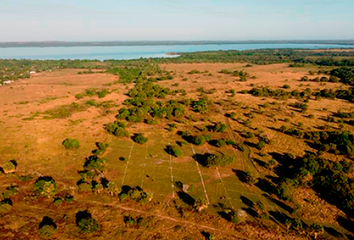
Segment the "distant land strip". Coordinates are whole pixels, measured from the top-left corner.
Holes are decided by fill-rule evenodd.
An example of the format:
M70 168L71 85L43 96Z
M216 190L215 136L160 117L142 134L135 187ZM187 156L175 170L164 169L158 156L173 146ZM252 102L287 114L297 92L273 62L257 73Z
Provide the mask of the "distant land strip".
M21 47L76 47L115 46L144 46L167 45L199 45L222 44L322 44L345 45L354 45L354 40L249 40L245 41L95 41L97 42L89 41L81 41L83 42L75 41L39 41L17 42L0 42L0 48Z

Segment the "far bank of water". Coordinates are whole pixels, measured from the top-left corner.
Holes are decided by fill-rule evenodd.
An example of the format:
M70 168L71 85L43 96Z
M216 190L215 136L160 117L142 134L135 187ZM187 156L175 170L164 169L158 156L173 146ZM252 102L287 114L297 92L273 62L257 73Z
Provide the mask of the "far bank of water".
M0 48L0 59L34 59L43 60L78 59L101 60L114 59L118 60L127 59L149 58L160 57L174 57L173 55L169 55L166 53L177 52L191 52L204 51L227 50L244 50L278 48L291 48L314 49L339 48L354 48L354 45L341 45L319 44L211 44L205 45L167 45L145 46L126 46L92 47L47 47L41 48L35 47L13 48Z

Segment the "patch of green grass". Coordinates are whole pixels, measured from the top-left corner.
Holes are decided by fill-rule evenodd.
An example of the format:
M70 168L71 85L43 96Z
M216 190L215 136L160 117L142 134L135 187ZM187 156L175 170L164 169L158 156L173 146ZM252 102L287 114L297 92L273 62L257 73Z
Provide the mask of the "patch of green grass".
M25 118L21 119L23 120L28 121L30 120L33 120L40 115L40 112L38 112L34 113L32 116Z
M15 104L24 105L29 103L29 101L22 101L18 102L13 103Z
M86 106L77 104L78 103L73 103L69 105L63 105L46 111L43 113L49 116L44 116L44 119L54 119L58 118L60 119L70 117L73 113L77 112L84 111L87 109Z
M76 86L76 84L71 83L67 83L65 82L60 85L69 86Z
M85 119L71 120L70 118L69 121L70 124L75 126L85 121Z
M45 99L44 99L39 102L39 104L44 104L49 102L55 100L59 99L59 97L49 97Z

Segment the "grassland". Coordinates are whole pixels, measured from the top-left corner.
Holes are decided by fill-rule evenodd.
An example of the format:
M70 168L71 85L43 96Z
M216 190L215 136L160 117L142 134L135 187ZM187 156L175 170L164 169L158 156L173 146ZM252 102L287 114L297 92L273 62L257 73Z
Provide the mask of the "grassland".
M0 239L40 239L39 226L45 215L53 220L56 231L51 235L55 239L211 239L278 239L353 239L352 213L311 185L290 186L291 199L281 198L278 189L284 179L291 178L292 169L296 169L297 164L285 161L287 154L300 162L307 153L313 153L337 164L344 160L352 163L352 156L330 151L320 151L310 140L282 132L280 127L295 128L304 132L322 129L353 132L354 128L350 121L351 117L342 122L337 112L353 113L353 103L346 99L287 97L255 96L249 93L254 88L282 89L303 92L310 88L313 92L325 89L350 90L351 86L342 82L299 81L303 77L316 78L329 77L329 72L337 66L323 66L307 63L300 67L289 67L289 63L278 63L263 65L246 62L199 63L171 63L132 61L121 63L99 63L108 70L87 74L77 74L88 69L59 69L52 72L43 72L31 77L0 87L0 165L4 169L0 175L2 201L11 199L11 209L0 213ZM108 143L108 149L97 157L108 160L94 177L83 179L91 186L87 192L80 188L83 172L88 171L87 162L98 142ZM131 137L117 137L106 131L106 125L115 121L124 122L130 135L142 133L149 139L145 144L135 143ZM35 195L31 189L40 176L50 176L56 181L56 192L54 196L43 197ZM78 227L76 213L88 209L101 228L91 233L85 233ZM152 200L140 203L130 199L123 200L122 195L126 190L135 187L153 195ZM160 106L168 107L169 100L175 100L182 104L184 115L156 117ZM123 108L132 109L144 109L149 100L153 101L148 111L141 119L131 118L117 119L118 111ZM232 157L234 161L226 166L208 167L204 165L207 154L218 154ZM159 86L149 90L155 96L143 98L134 91L147 83ZM68 138L79 139L80 147L76 149L65 149L61 142ZM192 105L203 97L211 103L201 112ZM193 143L193 136L207 135L212 139L201 145ZM16 159L15 171L6 172L8 160ZM225 131L218 132L210 129L218 122L225 124ZM171 154L170 146L175 146L183 152L182 156L176 157ZM96 94L86 94L93 89L104 90L108 93L100 97ZM297 103L307 104L307 110L303 111L295 107ZM64 199L68 195L72 196L74 201L55 202L59 198ZM215 143L219 139L230 143L218 147ZM127 221L129 217L133 219L141 218L140 224ZM112 191L105 185L106 180L116 188ZM240 71L248 74L245 81L240 78ZM354 179L352 170L345 175L349 179ZM303 227L296 226L294 220L300 221ZM17 192L9 195L11 187ZM260 141L265 141L264 147L259 145ZM189 132L185 136L179 132Z

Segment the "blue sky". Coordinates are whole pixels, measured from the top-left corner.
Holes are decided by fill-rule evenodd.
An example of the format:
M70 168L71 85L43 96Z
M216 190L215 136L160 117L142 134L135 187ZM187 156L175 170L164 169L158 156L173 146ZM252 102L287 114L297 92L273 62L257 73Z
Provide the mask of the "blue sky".
M149 40L226 40L311 39L354 39L354 0L348 0L123 0L2 0L0 8L0 41L44 41L48 40L69 41Z

